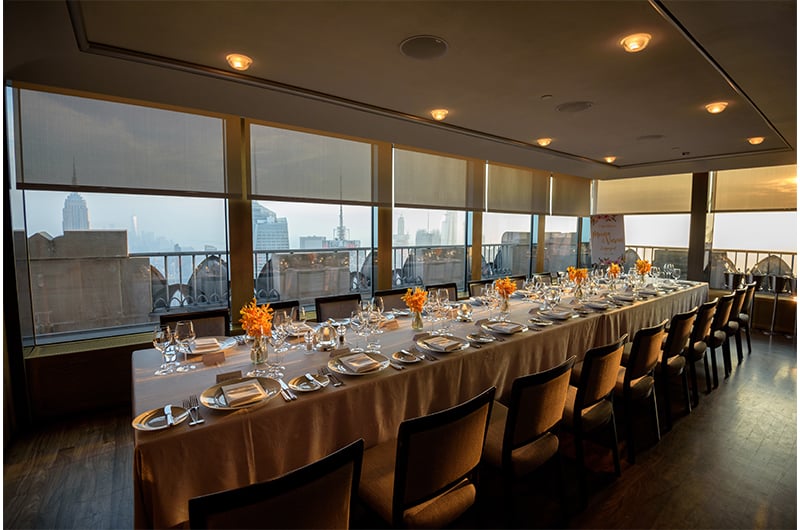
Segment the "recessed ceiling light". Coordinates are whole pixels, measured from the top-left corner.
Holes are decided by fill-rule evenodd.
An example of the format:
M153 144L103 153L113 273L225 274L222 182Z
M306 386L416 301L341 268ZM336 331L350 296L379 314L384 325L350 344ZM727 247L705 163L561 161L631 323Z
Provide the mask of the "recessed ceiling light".
M608 157L604 157L604 159L607 163L611 164L612 163L616 160L616 157L614 156L606 156Z
M720 101L711 103L705 105L705 109L712 114L716 114L720 113L724 111L728 105L728 102L724 101Z
M549 145L553 141L551 140L553 139L544 137L545 138L538 138L536 141L539 146L545 147Z
M439 37L431 35L416 35L404 39L399 45L401 51L405 56L416 59L423 60L435 59L442 56L447 52L448 46L447 42L443 39Z
M235 69L240 71L244 71L249 68L253 61L250 57L240 54L230 54L225 57L230 66Z
M644 33L637 33L625 37L620 42L626 52L633 53L639 52L645 49L649 43L652 37L650 34Z
M762 137L751 137L747 139L749 143L753 145L757 145L761 144L764 140L766 138Z
M435 109L431 111L431 115L435 120L440 121L444 120L445 119L449 112L447 109Z

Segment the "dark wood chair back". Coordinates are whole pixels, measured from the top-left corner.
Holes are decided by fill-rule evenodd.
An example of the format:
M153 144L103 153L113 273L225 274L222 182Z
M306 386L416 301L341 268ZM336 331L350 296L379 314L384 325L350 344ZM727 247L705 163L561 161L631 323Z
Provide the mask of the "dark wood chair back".
M316 318L317 322L324 322L330 319L338 319L349 318L353 312L358 308L361 298L359 293L347 294L315 298Z
M450 301L454 301L458 299L457 286L455 282L448 282L450 283L445 283L426 286L426 290L430 293L435 293L436 290L441 289L447 289L448 293L448 297Z
M175 325L179 321L191 321L197 337L216 336L229 336L231 327L229 308L218 308L201 311L170 311L159 315L159 320L161 325L169 325L173 330Z

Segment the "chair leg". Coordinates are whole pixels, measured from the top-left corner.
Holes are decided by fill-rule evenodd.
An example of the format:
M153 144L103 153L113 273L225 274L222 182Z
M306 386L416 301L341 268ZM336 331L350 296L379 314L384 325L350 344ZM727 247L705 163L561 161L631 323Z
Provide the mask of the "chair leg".
M737 355L738 364L741 364L743 361L743 353L741 333L741 328L735 333L735 340Z
M724 376L725 378L729 377L732 371L732 367L730 345L729 337L727 335L722 344L722 348L724 369Z
M706 393L710 395L711 389L712 391L711 379L708 361L708 356L705 351L703 357L704 364L706 384Z
M634 428L631 406L632 404L630 400L626 400L625 405L626 434L627 440L627 458L630 464L635 464L635 451Z
M696 366L695 362L687 359L692 392L692 398L693 406L697 406L699 402L699 394L697 381Z
M653 394L654 419L654 420L657 437L657 441L661 441L661 432L659 420L659 412L657 400L657 393L654 387Z
M748 355L752 354L751 341L751 335L750 333L749 322L747 326L745 326L746 339L748 350Z
M621 477L621 466L619 452L617 432L616 427L615 416L612 411L612 413L610 421L612 434L612 448L614 464L615 472L617 477Z
M575 443L576 459L578 464L579 490L579 500L581 508L584 509L588 506L588 496L587 473L584 456L583 439L579 433L575 433Z
M682 383L684 392L685 400L685 410L687 415L691 413L692 407L690 396L689 387L688 374L685 368L681 373Z
M568 527L569 518L569 514L567 492L564 470L563 456L557 451L555 456L557 467L557 477L560 494L561 506L561 513L563 521L562 527Z
M661 382L663 401L662 407L664 410L665 421L666 427L666 431L670 431L673 426L673 422L671 404L670 387L668 377L664 376Z
M716 351L714 346L709 348L711 360L712 373L713 381L713 388L717 388L719 383L718 377L718 373L716 357Z

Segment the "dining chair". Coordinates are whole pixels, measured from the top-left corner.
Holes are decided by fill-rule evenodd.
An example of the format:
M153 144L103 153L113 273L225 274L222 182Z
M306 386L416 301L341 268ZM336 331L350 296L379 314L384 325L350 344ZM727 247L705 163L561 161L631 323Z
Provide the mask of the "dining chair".
M507 505L506 512L511 523L514 512L513 487L516 479L534 472L554 457L558 458L559 440L555 432L562 419L570 376L576 357L572 356L560 364L546 371L520 376L513 381L508 406L496 400L493 406L484 451L484 461L501 471L504 496ZM559 461L559 478L563 480Z
M470 297L481 296L484 286L492 284L493 280L489 279L484 279L482 280L476 280L468 282L468 288Z
M619 368L617 375L614 391L615 397L621 399L625 414L627 459L631 464L635 463L635 450L633 406L652 397L653 415L656 437L660 441L660 428L659 424L657 398L654 388L655 383L654 372L659 360L662 343L666 335L665 327L669 320L665 320L654 326L640 329L635 334L629 352L626 365Z
M525 275L511 275L513 276L509 276L509 279L515 282L517 291L518 290L524 289L524 285L527 279Z
M349 528L351 508L358 490L364 452L364 439L359 439L321 459L269 481L253 484L239 488L196 497L189 500L189 528L237 528L241 529L270 528Z
M724 328L728 324L734 297L734 292L720 297L713 318L709 334L704 341L707 345L710 352L713 383L713 387L717 388L719 383L716 356L716 349L721 346L723 351L723 359L726 369L726 378L728 374L727 368L730 358L730 345L728 339L728 335ZM724 361L727 357L728 361Z
M159 315L159 319L160 325L169 325L172 327L179 321L183 321L188 320L192 321L194 330L197 337L216 336L226 336L230 335L230 313L228 308L218 308L201 311L184 311L176 312L170 311Z
M745 298L741 310L738 315L735 316L740 328L740 334L743 329L746 336L748 355L752 354L751 341L751 325L754 303L754 297L756 289L756 282L751 282L745 286L746 290ZM741 335L738 333L737 338L740 344L741 340Z
M621 475L618 445L613 403L613 396L620 367L624 344L627 339L627 333L612 343L591 349L586 352L577 386L569 385L564 410L562 427L572 432L575 439L576 456L579 468L579 488L582 506L586 506L588 499L588 492L583 443L586 437L604 427L608 427L612 441L611 446L616 476Z
M542 272L538 273L535 273L531 276L535 279L540 279L545 285L549 285L552 284L552 274L549 272Z
M735 290L728 321L723 328L729 339L734 336L737 353L738 364L743 361L743 355L741 338L740 333L740 326L738 320L738 316L742 310L747 291L746 286ZM732 372L732 361L729 348L725 361L726 377Z
M384 305L384 310L388 312L394 309L402 309L406 308L406 305L402 298L407 292L407 288L398 288L400 289L376 290L373 294L373 298L382 297Z
M300 305L298 300L287 300L283 301L269 302L269 306L275 311L279 311L283 310L289 312L295 310Z
M689 387L689 378L686 358L682 354L689 343L694 323L698 313L698 308L696 307L689 311L676 314L671 318L666 338L661 349L659 362L655 370L656 390L661 389L662 397L662 407L664 411L668 431L672 428L673 421L670 391L671 387L670 381L673 377L680 376L684 393L686 414L691 412L691 403Z
M448 282L450 283L435 284L426 286L426 291L430 292L434 292L439 289L447 289L449 301L454 301L458 299L457 286L455 282Z
M365 451L359 490L361 501L394 527L427 528L441 528L456 520L475 503L477 492L477 476L496 387L491 387L475 397L446 410L403 421L399 426L397 438L377 445Z
M689 377L692 389L692 405L696 407L699 402L699 395L696 370L696 363L702 359L704 363L704 367L706 383L706 393L710 393L712 388L711 373L709 369L707 352L708 348L707 338L711 332L711 327L719 300L720 299L716 298L701 305L698 309L696 318L693 324L691 333L688 344L684 348L683 355L687 360L689 371Z
M315 298L316 322L324 322L330 319L338 319L349 318L353 312L357 309L362 296L358 293L352 293L348 294Z

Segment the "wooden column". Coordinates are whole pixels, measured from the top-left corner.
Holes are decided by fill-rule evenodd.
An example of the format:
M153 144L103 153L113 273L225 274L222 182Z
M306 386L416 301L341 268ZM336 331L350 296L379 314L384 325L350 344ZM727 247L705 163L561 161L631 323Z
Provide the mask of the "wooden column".
M689 243L687 263L687 276L688 280L708 281L710 272L706 270L706 250L710 248L711 241L706 241L707 231L707 223L712 219L708 217L709 205L709 172L693 173L692 184Z
M532 272L544 272L545 248L545 244L544 244L546 235L545 228L545 215L540 214L538 217L537 249L535 261L535 270Z
M382 142L374 144L373 151L373 199L377 206L377 226L375 231L377 251L373 263L373 291L380 289L389 289L393 287L392 282L392 216L393 212L392 203L392 144Z
M482 211L476 211L472 213L472 238L470 243L472 250L470 258L471 260L470 264L471 276L468 281L480 280L482 275ZM467 291L470 289L467 284Z

